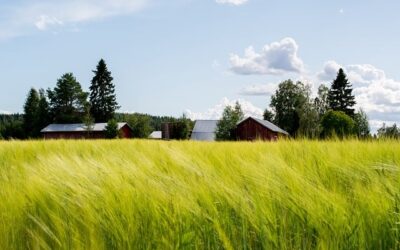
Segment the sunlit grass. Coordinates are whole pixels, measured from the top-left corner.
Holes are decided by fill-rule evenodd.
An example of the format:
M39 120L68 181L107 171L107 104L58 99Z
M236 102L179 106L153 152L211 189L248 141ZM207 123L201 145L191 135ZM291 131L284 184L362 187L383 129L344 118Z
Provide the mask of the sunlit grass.
M284 141L276 143L214 143L134 141L58 141L36 142L0 142L0 249L311 249L400 249L400 143L396 141L367 142L349 141L314 142L310 141Z

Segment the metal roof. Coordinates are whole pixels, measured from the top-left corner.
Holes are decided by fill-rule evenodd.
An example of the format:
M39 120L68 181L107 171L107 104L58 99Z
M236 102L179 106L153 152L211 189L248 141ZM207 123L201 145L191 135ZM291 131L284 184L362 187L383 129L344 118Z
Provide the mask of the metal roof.
M162 139L162 131L153 131L149 136L150 139Z
M50 124L45 128L41 130L42 133L61 132L85 132L88 130L85 124ZM95 123L91 129L91 131L105 131L107 124L108 123ZM128 124L126 123L118 123L118 129L120 129L126 125Z
M281 133L287 135L289 135L289 133L280 128L274 124L268 121L259 119L252 117L248 117L244 119L237 124L238 125L249 119L253 119L254 120L263 126L269 129L274 132Z
M194 128L192 132L191 139L191 140L200 141L215 141L215 135L217 127L218 120L196 120Z

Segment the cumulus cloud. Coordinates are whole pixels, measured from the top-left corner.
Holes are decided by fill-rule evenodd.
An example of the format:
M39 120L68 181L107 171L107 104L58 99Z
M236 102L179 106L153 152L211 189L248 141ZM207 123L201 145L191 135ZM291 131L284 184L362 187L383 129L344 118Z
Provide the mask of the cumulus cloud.
M237 5L235 6L241 5L249 1L247 0L217 0L215 1L219 4L226 4Z
M379 123L379 128L383 123L390 124L395 122L400 123L400 82L387 76L383 70L369 64L358 64L343 66L333 61L329 61L325 65L323 70L317 75L320 80L325 81L331 81L335 78L339 68L343 68L353 86L355 97L356 95L357 106L365 110L371 120L371 128L376 129Z
M0 38L7 38L20 35L24 33L29 33L33 27L42 31L55 27L61 26L74 25L84 22L97 20L113 16L129 14L142 9L151 0L68 0L50 1L52 0L36 1L22 0L12 4L7 10L0 8L0 15L4 17L0 20Z
M251 116L259 118L263 118L263 110L260 108L255 106L250 102L243 99L233 100L229 100L229 99L225 97L217 104L213 107L204 112L192 112L191 110L187 110L185 111L185 115L189 118L193 120L206 119L220 119L222 116L223 111L226 106L234 106L237 100L241 105L245 116Z
M275 92L277 88L277 84L261 84L257 85L252 85L242 88L239 92L240 95L249 96L270 96Z
M250 75L254 74L257 75L264 75L268 74L275 75L279 75L290 72L300 73L304 71L304 64L298 55L299 46L293 38L285 38L280 41L265 45L260 52L256 52L254 48L250 46L246 49L243 57L236 54L230 55L231 70L237 74Z

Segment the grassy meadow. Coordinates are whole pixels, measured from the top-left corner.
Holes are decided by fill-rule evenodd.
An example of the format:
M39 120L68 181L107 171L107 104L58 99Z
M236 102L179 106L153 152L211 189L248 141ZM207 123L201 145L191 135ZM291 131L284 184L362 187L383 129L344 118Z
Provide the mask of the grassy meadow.
M400 143L396 141L377 141L373 142L343 141L316 142L312 141L283 141L276 143L207 143L116 140L118 141L94 141L0 142L0 249L400 249Z

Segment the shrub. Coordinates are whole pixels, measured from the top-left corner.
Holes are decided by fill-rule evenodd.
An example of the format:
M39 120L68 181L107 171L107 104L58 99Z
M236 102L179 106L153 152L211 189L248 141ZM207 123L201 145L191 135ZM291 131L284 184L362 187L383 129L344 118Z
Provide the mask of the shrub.
M343 112L341 111L337 111L329 110L323 117L321 122L322 128L322 137L326 138L327 137L338 136L336 137L343 138L353 134L354 132L354 128L355 124L354 120Z

